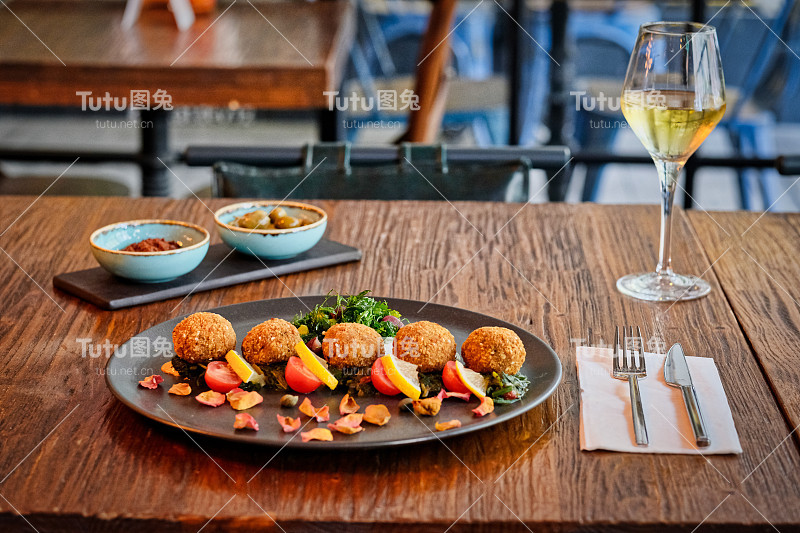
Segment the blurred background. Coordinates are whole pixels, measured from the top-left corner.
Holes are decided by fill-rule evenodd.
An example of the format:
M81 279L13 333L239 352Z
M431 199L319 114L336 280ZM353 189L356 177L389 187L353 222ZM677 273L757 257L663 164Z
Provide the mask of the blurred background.
M556 3L528 0L522 8L515 3L490 0L459 0L450 32L445 105L435 140L450 146L567 145L577 157L560 176L562 192L556 199L541 188L549 178L543 171L531 171L531 202L561 199L569 202L656 203L660 197L653 165L623 119L618 100L631 49L641 23L659 20L690 20L697 16L695 3L584 0ZM713 158L769 158L800 153L800 6L778 0L744 2L740 0L706 2L703 15L718 31L728 93L727 114L698 153ZM421 49L433 3L422 0L354 0L356 30L340 94L375 95L382 90L414 90ZM320 128L313 113L259 110L232 104L226 108L176 106L171 112L169 148L177 153L192 145L213 144L233 147L245 145L297 146L318 141ZM139 143L139 131L116 125L137 115L135 111L100 111L88 114L72 107L0 106L0 143L3 149L121 150ZM754 169L713 166L695 169L693 190L694 206L709 210L745 210L800 211L800 188L791 187L797 176L783 175L770 168ZM82 164L79 160L48 194L142 195L139 167L129 163ZM352 108L338 113L343 125L342 138L355 146L393 144L407 131L407 110L366 111ZM0 194L40 194L65 168L64 162L1 161ZM172 186L169 194L178 197L211 195L212 169L205 167L192 168L176 161L169 166L181 183ZM630 157L634 163L594 163L596 154ZM7 11L0 18L0 25L19 24ZM508 111L512 98L516 98L517 118ZM562 39L553 39L559 27L567 30Z

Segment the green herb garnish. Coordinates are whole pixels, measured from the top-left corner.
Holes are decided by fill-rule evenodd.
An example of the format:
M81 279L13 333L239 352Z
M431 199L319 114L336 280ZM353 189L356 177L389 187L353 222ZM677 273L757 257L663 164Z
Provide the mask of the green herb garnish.
M527 377L520 373L514 375L510 375L503 373L493 372L488 380L487 395L492 398L495 404L509 404L520 400L528 390L530 383Z
M172 359L173 368L174 368L182 378L193 379L203 375L206 370L206 366L201 364L190 363L176 355Z
M361 368L355 367L338 368L330 367L329 370L339 382L336 390L341 390L346 389L351 396L373 396L379 394L369 379L364 379L370 376L370 367Z
M269 390L273 390L284 391L288 390L288 386L285 377L286 362L267 364L257 365L263 373L265 381L264 385L260 387ZM258 390L256 389L245 389L245 387L240 387L244 390ZM251 384L242 384L246 386Z
M394 324L383 320L386 316L401 318L400 313L389 308L387 302L376 300L368 296L370 290L366 290L356 295L345 296L332 292L327 295L324 301L313 308L310 312L303 315L298 315L291 321L295 328L305 324L309 332L301 337L306 342L315 337L321 337L334 324L346 322L363 324L375 330L383 337L394 337L399 328Z
M261 390L262 386L261 384L254 382L242 382L239 386L239 388L246 392L253 391L257 391Z
M441 372L422 373L418 373L421 392L421 398L425 398L437 395L442 390L443 386L442 376Z
M190 385L194 389L206 389L207 386L203 378L206 370L206 365L202 364L190 363L176 355L171 359L173 367L183 379L187 380Z

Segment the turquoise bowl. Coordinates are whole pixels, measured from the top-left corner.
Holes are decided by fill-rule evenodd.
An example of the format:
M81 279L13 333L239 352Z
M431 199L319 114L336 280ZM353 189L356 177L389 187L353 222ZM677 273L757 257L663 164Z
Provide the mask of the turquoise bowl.
M172 280L192 271L202 262L209 248L210 238L209 232L200 226L179 221L165 220L135 220L108 225L95 231L90 237L90 244L94 257L103 268L114 275L139 282L154 283ZM182 247L175 250L152 252L127 252L121 250L129 245L150 238L159 238L183 243Z
M309 204L290 201L249 201L229 205L216 211L215 220L220 237L226 244L243 253L266 259L275 260L291 258L310 249L319 242L326 230L328 217L325 211ZM233 225L237 218L256 209L269 211L278 206L283 208L291 215L303 215L314 220L311 224L297 228L253 230Z

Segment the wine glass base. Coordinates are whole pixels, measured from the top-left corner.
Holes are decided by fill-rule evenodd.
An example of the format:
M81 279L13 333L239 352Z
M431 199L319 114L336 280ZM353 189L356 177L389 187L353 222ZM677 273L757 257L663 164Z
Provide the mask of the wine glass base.
M667 274L658 274L654 272L627 275L617 280L616 287L622 294L641 300L665 302L696 299L707 295L710 291L710 286L707 282L696 276L671 273Z

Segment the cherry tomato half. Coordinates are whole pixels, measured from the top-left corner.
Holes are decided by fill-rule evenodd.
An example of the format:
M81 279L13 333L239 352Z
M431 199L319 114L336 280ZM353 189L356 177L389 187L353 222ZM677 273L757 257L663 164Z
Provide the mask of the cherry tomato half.
M448 361L446 364L442 374L442 380L445 388L448 392L465 393L469 393L470 391L463 383L459 377L456 368L456 361Z
M303 394L312 392L318 388L323 382L318 378L305 366L300 358L296 356L291 356L288 361L285 373L285 376L288 386L297 392Z
M228 363L223 361L212 361L207 366L205 374L205 380L208 386L213 390L224 394L239 386L242 381Z
M393 396L398 394L401 392L391 381L385 371L382 361L378 358L373 364L371 371L371 379L373 384L378 391L384 395Z

